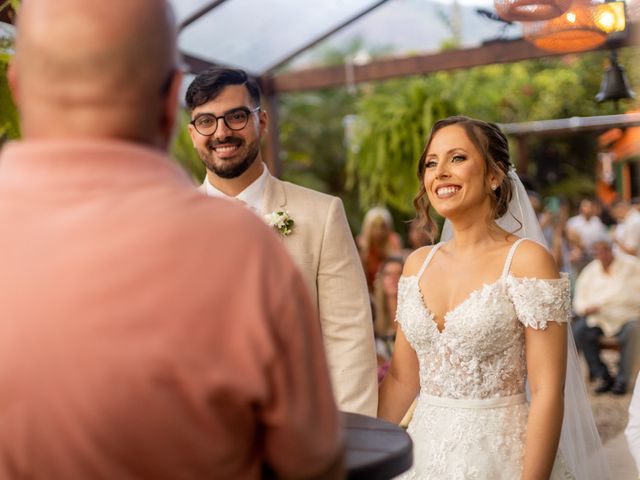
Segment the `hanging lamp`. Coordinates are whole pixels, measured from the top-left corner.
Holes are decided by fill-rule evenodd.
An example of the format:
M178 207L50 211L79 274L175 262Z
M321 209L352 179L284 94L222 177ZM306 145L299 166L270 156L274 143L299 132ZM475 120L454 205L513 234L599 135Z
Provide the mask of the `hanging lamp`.
M527 22L545 20L558 17L568 9L572 0L494 0L494 4L497 14L503 19L509 21L525 21Z
M596 5L594 15L596 25L607 34L611 33L624 31L626 27L626 22L625 1L606 1L608 2Z
M523 37L532 43L538 48L552 52L562 53L576 52L594 49L606 41L607 34L596 21L597 15L597 7L602 4L597 4L589 0L573 0L568 10L560 16L550 20L535 22L523 22Z

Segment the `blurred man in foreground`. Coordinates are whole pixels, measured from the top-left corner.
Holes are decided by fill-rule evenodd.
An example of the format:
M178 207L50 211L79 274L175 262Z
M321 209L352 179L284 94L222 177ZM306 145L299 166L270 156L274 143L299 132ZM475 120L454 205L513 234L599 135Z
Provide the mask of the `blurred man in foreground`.
M267 472L282 478L340 478L340 432L318 323L302 280L274 233L247 210L200 195L165 154L174 121L180 76L176 69L175 23L166 2L158 0L26 0L18 21L17 52L8 76L21 114L24 141L6 145L0 157L0 357L0 479L259 479Z

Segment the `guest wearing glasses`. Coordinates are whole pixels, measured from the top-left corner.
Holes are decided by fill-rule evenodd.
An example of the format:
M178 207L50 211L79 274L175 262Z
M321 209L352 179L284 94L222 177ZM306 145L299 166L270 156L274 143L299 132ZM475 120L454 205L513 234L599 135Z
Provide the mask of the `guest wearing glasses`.
M189 130L193 144L206 167L207 175L200 189L209 196L230 198L240 201L278 231L286 248L303 275L319 315L336 400L341 410L375 416L377 407L376 357L368 292L364 274L340 199L279 180L270 174L261 157L260 144L268 124L268 113L260 106L260 90L257 82L240 69L212 67L196 77L186 92L186 102L191 114Z

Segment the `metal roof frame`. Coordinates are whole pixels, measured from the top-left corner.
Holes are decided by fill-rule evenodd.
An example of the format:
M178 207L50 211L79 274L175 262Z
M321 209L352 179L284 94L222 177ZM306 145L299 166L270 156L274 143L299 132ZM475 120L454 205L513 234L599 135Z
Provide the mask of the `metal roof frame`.
M257 77L263 87L266 98L273 111L273 116L277 119L276 97L279 93L329 88L354 83L425 74L442 71L562 55L541 50L522 39L503 40L487 42L479 47L454 50L432 54L376 60L363 65L351 65L348 72L346 66L337 66L304 69L290 72L276 73L277 69L305 51L366 15L389 0L378 0L366 8L308 42L275 63ZM640 126L640 113L595 117L585 117L501 125L505 133L515 136L521 144L528 135L559 135L584 131L602 131L610 128ZM640 27L630 18L625 31L611 36L607 42L594 50L614 49L623 47L640 45ZM183 30L229 0L211 0L180 22L179 31ZM277 123L272 130L267 147L267 162L276 176L279 171L277 128ZM191 73L198 73L213 65L210 61L183 53L183 62ZM11 8L3 10L2 21L14 22L15 15Z
M435 72L476 67L485 65L514 62L533 59L566 55L566 53L547 52L536 47L526 40L520 39L493 41L478 47L446 51L437 53L379 60L362 65L352 65L349 81L355 83L370 81L377 81L406 76L430 74ZM274 75L271 84L275 92L287 92L335 87L347 84L347 72L345 66L333 66L301 70ZM630 23L624 35L613 36L606 42L592 51L619 48L636 45L640 45L640 29Z
M256 76L263 77L271 74L276 70L284 65L288 62L334 34L342 30L387 2L389 0L379 0L361 11L343 21L339 24L324 32L298 48L293 52L280 59ZM193 23L227 0L215 0L208 5L200 9L181 22L179 28L180 31ZM213 62L191 55L184 55L185 59L185 64L189 66L192 73L206 69L206 65L211 66L215 64Z
M377 2L339 24L328 31L320 35L299 48L294 52L288 55L284 58L278 61L263 73L270 73L282 66L302 53L318 44L320 42L348 26L382 5L389 0L379 0Z
M434 72L468 68L499 63L509 63L532 59L565 55L558 53L541 50L522 38L489 41L478 47L460 49L411 56L380 59L361 65L345 65L309 68L278 73L278 69L291 60L337 32L352 24L387 2L389 0L379 0L332 28L297 48L293 52L278 60L261 73L253 72L265 89L267 94L330 88L350 84L371 81L377 81L407 76L429 74ZM613 49L640 44L640 28L632 21L640 15L634 14L629 17L626 30L610 36L606 43L593 50ZM198 73L213 65L213 62L186 53L182 58L190 73ZM180 25L181 30L228 0L213 0L182 21Z
M213 0L208 4L202 7L195 12L190 15L179 23L178 28L180 32L182 30L201 18L203 16L211 11L223 3L228 0Z

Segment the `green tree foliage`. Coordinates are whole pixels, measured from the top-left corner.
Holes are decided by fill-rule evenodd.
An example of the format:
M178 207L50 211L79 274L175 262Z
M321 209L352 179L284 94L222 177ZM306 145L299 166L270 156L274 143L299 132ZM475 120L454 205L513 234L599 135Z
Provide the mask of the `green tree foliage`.
M188 124L190 120L190 116L186 110L181 109L178 118L178 122L176 126L176 130L170 150L170 156L187 171L193 179L195 183L201 183L205 176L206 170L204 165L200 159L192 143L188 130Z
M0 145L4 139L15 139L20 137L19 119L17 111L13 101L11 93L8 85L6 73L7 65L0 62Z
M20 137L19 119L7 81L7 67L10 60L13 47L13 38L2 36L0 39L0 146L5 139L14 139ZM17 12L19 5L19 0L0 0L0 11L10 8Z
M340 196L343 201L350 225L358 229L361 215L358 192L345 186L347 154L345 131L349 118L355 111L355 103L358 97L356 87L345 87L309 92L283 94L278 98L279 136L281 151L282 177L286 180L317 190ZM328 46L320 51L321 63L325 65L344 65L347 59L365 55L362 39L356 38L352 43L338 49ZM375 57L385 54L386 49L379 49L365 54Z
M500 65L494 65L450 72L441 72L422 78L395 80L363 88L356 106L357 124L350 147L348 165L348 180L350 185L357 185L362 209L381 203L390 205L407 213L412 211L411 200L419 187L415 175L418 160L433 122L448 115L461 114L501 123L620 113L634 104L625 100L619 110L613 103L597 104L593 97L598 92L608 52L594 52L586 54ZM592 191L596 144L594 135L580 135L557 139L532 139L529 145L532 169L542 188L562 182L569 191L584 195L587 183ZM621 63L626 66L631 83L637 85L640 80L637 63L632 58L638 54L638 48L629 48L620 52Z
M281 149L282 177L286 180L320 191L341 196L350 220L355 220L360 215L357 194L345 188L346 151L345 144L345 120L354 110L354 97L345 87L330 90L285 94L279 100L279 137Z
M417 190L416 163L424 147L424 140L433 123L439 118L450 115L454 108L450 101L437 95L429 95L429 79L414 79L408 82L400 80L389 82L376 88L373 94L363 95L357 105L358 115L351 137L347 172L350 186L357 184L360 202L364 209L379 204L388 205L406 213L412 210L411 201Z

